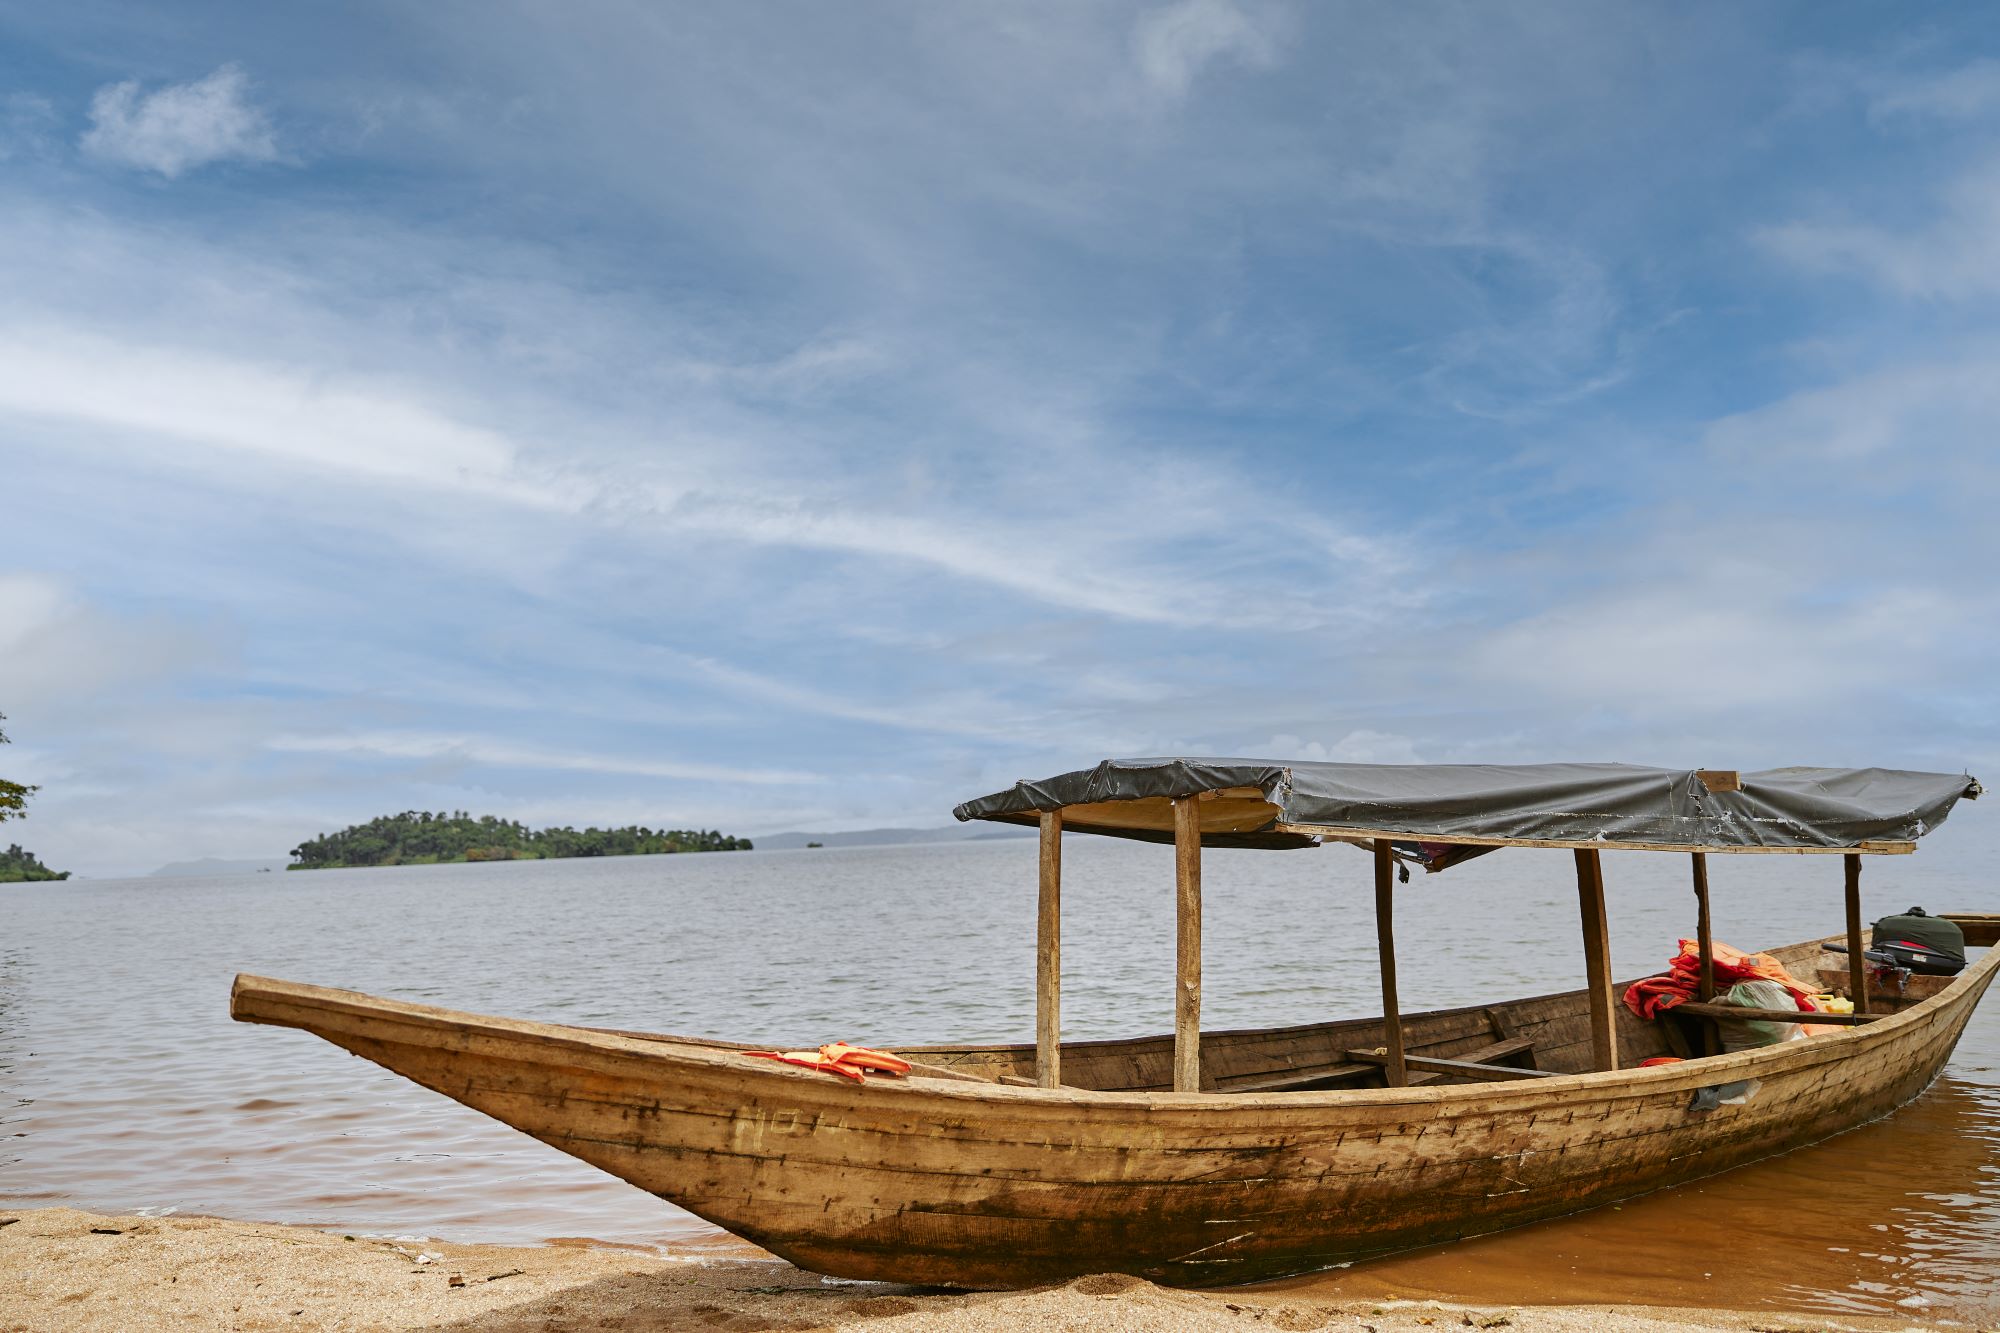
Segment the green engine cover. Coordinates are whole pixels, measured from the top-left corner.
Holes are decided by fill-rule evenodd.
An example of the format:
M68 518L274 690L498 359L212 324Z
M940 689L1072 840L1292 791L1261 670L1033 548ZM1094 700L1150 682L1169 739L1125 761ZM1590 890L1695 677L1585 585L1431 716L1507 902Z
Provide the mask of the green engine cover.
M1896 941L1905 940L1943 952L1961 960L1966 956L1963 932L1956 923L1927 914L1921 907L1912 907L1907 913L1886 917L1873 924L1872 945L1878 948Z

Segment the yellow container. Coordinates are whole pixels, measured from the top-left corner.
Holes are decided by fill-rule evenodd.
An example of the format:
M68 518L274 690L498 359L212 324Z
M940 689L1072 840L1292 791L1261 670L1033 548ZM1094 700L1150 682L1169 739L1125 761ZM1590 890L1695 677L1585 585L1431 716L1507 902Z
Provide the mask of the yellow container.
M1842 997L1828 995L1815 998L1822 1012L1837 1014L1851 1014L1855 1011L1852 1000Z

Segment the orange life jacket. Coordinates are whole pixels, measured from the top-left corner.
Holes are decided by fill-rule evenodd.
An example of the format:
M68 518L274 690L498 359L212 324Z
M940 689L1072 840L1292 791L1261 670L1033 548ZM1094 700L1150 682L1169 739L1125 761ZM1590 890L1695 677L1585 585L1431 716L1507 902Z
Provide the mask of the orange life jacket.
M908 1073L911 1067L909 1063L890 1053L837 1041L820 1047L815 1051L774 1051L742 1052L746 1055L774 1060L832 1074L858 1082L864 1081L868 1071L900 1077Z

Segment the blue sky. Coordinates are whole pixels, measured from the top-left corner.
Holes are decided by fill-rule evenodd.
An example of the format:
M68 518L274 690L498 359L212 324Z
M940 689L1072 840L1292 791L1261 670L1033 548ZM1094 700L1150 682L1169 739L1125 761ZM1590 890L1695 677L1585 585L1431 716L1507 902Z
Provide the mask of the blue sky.
M944 822L955 800L1113 754L1193 752L1401 761L1597 759L1736 767L1869 764L1994 771L2000 315L2000 11L1978 6L1330 6L1181 0L1131 6L0 5L0 709L9 715L8 775L45 786L19 838L57 865L110 874L195 855L272 855L319 831L399 808L459 808L545 821L717 826L734 833Z

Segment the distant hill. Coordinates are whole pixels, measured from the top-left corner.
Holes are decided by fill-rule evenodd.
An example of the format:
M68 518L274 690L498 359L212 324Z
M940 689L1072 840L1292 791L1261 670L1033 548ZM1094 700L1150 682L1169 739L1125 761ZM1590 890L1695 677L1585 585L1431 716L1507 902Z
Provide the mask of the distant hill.
M985 823L963 823L937 828L883 828L843 832L789 832L758 836L754 841L759 850L787 850L802 849L812 842L827 847L880 846L954 842L1036 836L1035 829Z
M210 877L282 871L286 866L289 858L278 856L258 859L226 859L211 857L166 864L150 873L156 877Z

